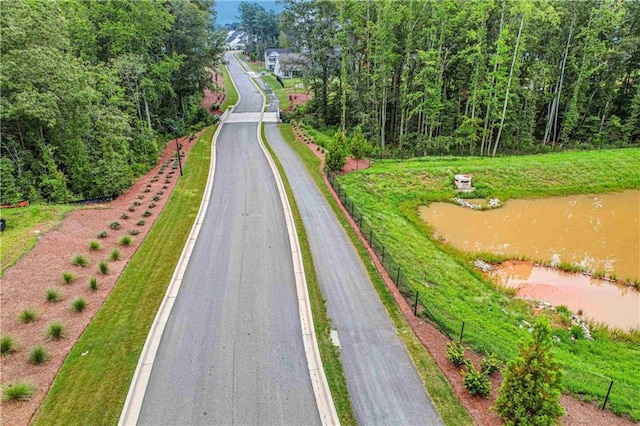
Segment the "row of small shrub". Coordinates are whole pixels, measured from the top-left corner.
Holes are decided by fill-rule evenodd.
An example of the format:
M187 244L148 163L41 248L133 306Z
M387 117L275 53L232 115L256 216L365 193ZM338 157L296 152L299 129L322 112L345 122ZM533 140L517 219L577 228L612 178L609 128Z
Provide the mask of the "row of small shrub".
M463 366L466 368L462 371L463 381L464 385L471 395L487 397L491 394L491 384L490 375L500 370L501 363L495 354L491 353L486 357L481 360L481 367L478 372L470 360L465 357L465 352L467 348L460 342L450 342L447 347L447 358L457 367Z

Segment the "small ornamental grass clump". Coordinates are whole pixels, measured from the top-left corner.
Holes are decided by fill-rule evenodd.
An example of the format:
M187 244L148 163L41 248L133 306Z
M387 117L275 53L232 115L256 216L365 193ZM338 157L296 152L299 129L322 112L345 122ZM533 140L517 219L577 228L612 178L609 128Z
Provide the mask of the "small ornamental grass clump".
M88 282L88 286L91 291L96 291L98 288L97 279L95 276L91 276L93 277L90 277Z
M102 262L99 262L98 267L99 271L104 275L108 274L109 270L108 264L104 261L100 261Z
M33 322L36 320L38 315L36 310L28 308L26 308L19 313L18 319L21 323L25 324Z
M28 359L30 363L34 365L38 365L43 363L49 359L50 355L44 346L38 345L30 349L28 355Z
M123 235L119 240L119 244L124 247L126 247L130 246L133 242L133 240L130 235Z
M114 230L119 230L121 226L119 222L115 221L114 221L109 224L110 228Z
M154 208L156 206L155 202L153 202L149 204L148 207L150 208Z
M123 212L120 217L120 219L125 220L129 218L128 214Z
M46 290L45 295L45 299L47 302L54 303L58 302L63 299L62 298L62 292L55 288L51 287Z
M45 335L50 339L53 340L60 340L65 337L65 328L62 322L58 320L54 320L48 324Z
M97 238L106 238L108 234L106 230L104 230L100 231L97 235Z
M16 350L16 342L14 338L10 335L3 333L0 339L0 357L6 357Z
M147 217L151 215L153 213L149 210L145 210L145 212L143 214L144 217Z
M119 250L117 249L113 249L110 254L108 258L112 261L116 261L121 259L121 254Z
M62 274L62 279L65 284L69 284L75 280L75 276L73 273L66 271L65 270Z
M7 384L2 387L2 401L25 401L30 399L36 392L36 388L33 382L27 381L20 382L16 382Z
M70 306L72 310L73 311L79 313L84 311L86 307L87 303L86 299L85 299L81 297L77 297L72 300Z
M72 259L72 263L77 266L84 267L86 267L87 266L89 262L87 258L85 256L79 255L74 255Z
M102 249L102 247L100 243L98 241L92 240L89 244L89 249L92 251L98 251Z
M128 234L134 236L140 233L139 232L137 229L132 229L128 231Z
M143 226L145 224L145 220L141 219L137 222L138 227L139 226Z

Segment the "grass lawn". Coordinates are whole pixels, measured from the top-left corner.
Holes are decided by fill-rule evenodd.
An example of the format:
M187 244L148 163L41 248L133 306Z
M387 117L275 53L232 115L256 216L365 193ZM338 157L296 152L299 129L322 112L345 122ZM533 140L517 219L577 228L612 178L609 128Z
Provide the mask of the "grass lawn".
M8 227L0 235L0 276L3 276L5 270L16 263L20 258L34 247L38 239L38 236L54 228L59 224L66 214L78 208L77 206L69 205L57 205L36 204L26 207L7 209L0 209L0 218L5 218Z
M497 197L502 200L588 193L603 193L640 187L640 149L585 151L530 156L489 158L431 158L406 161L383 161L366 170L340 177L339 182L364 216L408 280L453 335L457 335L465 320L465 342L478 352L494 352L506 362L516 354L518 343L528 333L522 321L533 322L533 312L529 304L496 287L481 276L469 262L470 257L443 245L431 237L430 231L419 216L418 207L434 201L446 201L457 195L452 184L455 173L473 173L477 191L474 197ZM607 407L616 413L640 421L640 401L637 397L640 381L637 362L640 357L640 333L620 333L597 326L593 332L594 341L572 340L566 327L557 327L553 333L559 339L554 348L555 357L563 364L565 390L586 400L603 402L611 378L615 381Z
M152 323L166 290L199 208L208 175L211 152L211 140L216 127L210 127L203 133L193 148L184 167L184 176L180 178L165 207L151 230L128 265L113 291L68 356L33 421L34 425L105 424L117 424L139 356ZM80 357L83 351L90 351L86 357Z
M225 90L227 95L225 100L220 108L223 111L234 105L238 102L238 94L236 89L231 80L228 70L226 66L221 66L220 69L223 75L224 83Z
M280 128L285 140L300 157L319 188L331 206L355 247L367 270L377 292L407 349L428 392L445 424L452 425L468 425L473 424L471 418L461 405L450 385L428 353L421 344L413 333L396 304L394 299L369 259L366 250L350 227L324 183L320 170L319 159L304 145L296 140L289 124L282 124ZM314 284L310 286L310 292L316 291L317 281L314 277ZM324 331L323 333L318 332L319 338L328 332ZM313 313L316 319L316 310L315 306ZM305 239L303 247L308 245ZM320 342L321 346L329 343ZM302 225L297 225L300 230Z

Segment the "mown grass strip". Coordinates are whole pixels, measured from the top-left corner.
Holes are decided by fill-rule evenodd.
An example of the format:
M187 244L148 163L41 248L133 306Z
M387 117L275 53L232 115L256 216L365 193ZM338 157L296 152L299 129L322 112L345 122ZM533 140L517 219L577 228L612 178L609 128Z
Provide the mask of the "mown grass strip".
M325 372L340 421L342 425L357 425L351 404L342 365L339 356L339 352L330 339L331 321L327 316L326 302L322 294L318 281L314 263L304 225L295 199L287 177L279 160L273 151L267 140L263 122L261 126L262 138L268 151L275 163L284 185L294 218L295 225L297 230L309 293L316 335Z
M473 425L472 419L460 403L448 382L431 357L411 330L391 294L369 258L365 248L362 244L342 213L325 184L320 169L320 160L305 146L296 140L290 125L281 123L280 128L284 139L299 156L332 209L355 247L366 268L376 290L410 355L425 386L444 423L448 425Z
M390 255L401 268L403 276L420 292L421 297L452 333L458 334L465 320L465 342L478 352L494 352L505 362L517 353L518 342L528 334L523 321L533 323L533 310L529 304L498 288L475 271L468 256L443 245L431 236L431 231L419 216L418 207L434 201L445 201L456 195L452 182L456 173L472 173L480 196L494 196L502 199L539 197L588 193L602 193L640 187L637 166L640 162L640 149L575 152L520 157L486 158L433 158L405 161L383 161L366 170L343 176L338 179L350 198L363 214ZM603 402L611 378L616 382L607 406L615 413L640 421L640 400L634 397L640 387L640 376L635 372L640 354L640 333L624 334L598 327L593 331L594 342L583 339L572 340L567 327L558 327L553 331L557 341L554 350L557 359L564 364L564 390L586 400Z
M211 155L211 141L216 127L212 127L205 130L192 150L184 167L184 175L178 182L168 202L151 230L128 265L113 291L66 359L33 423L35 425L116 424L123 406L135 368L149 330L161 302L198 211L207 180ZM87 350L87 356L81 356Z
M221 72L222 71L225 89L227 95L225 100L221 106L220 109L224 111L237 103L239 98L238 93L231 79L226 65L224 65L220 67Z

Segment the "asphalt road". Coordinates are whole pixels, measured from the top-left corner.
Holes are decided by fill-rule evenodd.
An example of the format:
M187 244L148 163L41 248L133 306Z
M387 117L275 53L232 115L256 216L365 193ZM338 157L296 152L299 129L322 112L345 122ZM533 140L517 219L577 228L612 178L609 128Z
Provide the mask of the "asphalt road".
M257 123L224 124L217 139L217 162L212 193L206 216L184 276L182 285L162 337L140 413L139 424L281 424L294 425L319 424L320 420L311 384L302 340L291 254L284 216L273 174L256 139ZM230 61L230 68L242 97L235 112L258 112L262 106L262 96L234 61Z
M374 289L363 264L345 232L296 153L283 140L277 124L270 123L265 125L267 139L282 164L291 186L305 226L320 286L327 303L328 314L332 320L332 326L337 330L341 346L340 354L354 411L359 424L412 425L441 425L440 419L405 348Z

